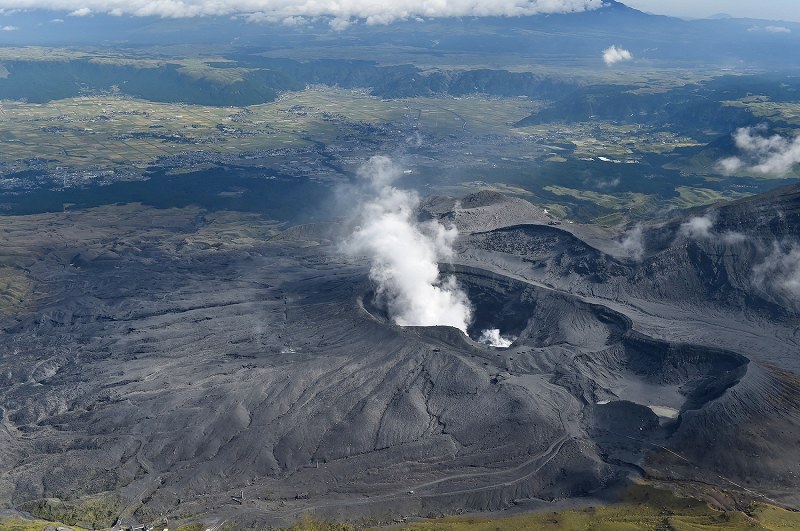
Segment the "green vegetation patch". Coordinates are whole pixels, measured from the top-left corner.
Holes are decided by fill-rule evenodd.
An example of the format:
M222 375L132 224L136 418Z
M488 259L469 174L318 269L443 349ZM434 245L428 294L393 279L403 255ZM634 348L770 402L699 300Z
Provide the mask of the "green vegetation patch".
M688 208L696 206L708 205L723 201L735 200L747 196L748 194L733 192L724 193L704 188L695 188L682 186L675 189L680 196L670 201L679 208Z
M355 531L363 528L347 523L339 523L318 519L309 515L304 515L297 524L285 529L287 531Z
M624 224L628 221L626 217L620 212L614 212L614 213L603 216L598 217L593 219L592 222L600 226L608 228L620 226Z
M260 244L272 237L279 232L280 225L276 222L264 219L256 214L241 213L225 211L206 213L205 217L208 223L192 234L186 236L183 242L191 248L203 247L226 248L252 247Z
M63 48L55 48L32 46L27 46L23 47L4 47L0 48L0 60L10 61L15 60L41 61L45 62L54 61L67 61L79 59L88 57L86 53Z
M35 500L24 503L20 508L37 518L49 521L59 521L82 527L101 528L111 527L122 509L117 499L105 496L97 496L74 502L67 502L53 498Z
M555 512L540 512L501 518L474 516L447 517L433 521L417 522L405 525L402 529L409 530L469 531L566 530L606 530L610 531L633 530L654 530L670 529L678 531L701 530L733 531L738 530L776 530L800 528L800 514L761 504L754 504L748 512L716 510L701 500L679 497L670 492L645 485L634 485L626 492L622 502L613 505Z
M22 271L13 268L0 266L0 317L12 315L24 307L31 288L29 280Z
M291 531L354 531L358 529L389 529L413 531L433 530L440 531L566 531L581 530L604 531L641 531L654 530L696 531L781 530L800 529L800 514L770 505L754 503L745 511L719 510L698 499L679 496L670 491L645 484L638 484L628 487L619 503L553 512L535 512L505 517L479 516L454 516L383 527L367 527L346 523L336 523L305 515L293 526L284 529Z
M722 102L724 105L733 107L746 108L756 117L767 120L784 121L793 125L800 125L800 102L788 102L770 101L770 99L764 96L752 96L738 100Z
M548 212L550 214L558 218L563 219L568 217L570 213L569 208L558 204L553 203L542 205Z
M70 527L60 522L56 522L34 519L28 519L13 517L8 518L0 518L0 531L43 531L47 529L64 528L75 531L80 528Z
M655 198L649 195L632 192L614 195L608 194L604 194L588 190L580 190L554 185L544 187L545 190L559 196L567 196L579 200L591 202L603 208L611 210L617 210L626 209L635 212L648 212L654 204Z
M195 79L209 81L216 84L227 85L244 82L250 69L240 68L216 68L208 64L208 61L197 59L186 59L181 62L181 67L177 70L182 74Z

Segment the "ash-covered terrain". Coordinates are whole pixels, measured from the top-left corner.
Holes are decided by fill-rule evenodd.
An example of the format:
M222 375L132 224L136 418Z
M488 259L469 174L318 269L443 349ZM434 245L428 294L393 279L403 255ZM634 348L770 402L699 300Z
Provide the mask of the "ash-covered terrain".
M347 194L354 201L349 220L283 229L255 215L119 205L65 213L0 218L6 291L24 295L3 298L0 349L0 504L40 514L91 507L119 525L168 521L235 522L237 526L292 523L305 511L335 519L378 519L505 508L515 504L539 508L557 500L600 495L636 477L662 481L724 504L753 498L793 508L800 506L800 321L798 311L800 189L795 186L616 234L577 224L558 224L544 211L520 199L485 191L459 199L418 197L394 184L390 160L374 159L362 172L369 182Z
M692 21L642 12L613 0L524 0L439 2L130 0L8 1L0 4L0 454L0 528L69 525L95 529L254 529L292 525L306 515L361 526L402 523L408 518L511 509L518 511L649 501L656 528L680 528L664 498L715 513L712 523L760 524L756 511L800 510L800 78L797 67L800 22L717 17ZM635 509L624 524L644 525Z

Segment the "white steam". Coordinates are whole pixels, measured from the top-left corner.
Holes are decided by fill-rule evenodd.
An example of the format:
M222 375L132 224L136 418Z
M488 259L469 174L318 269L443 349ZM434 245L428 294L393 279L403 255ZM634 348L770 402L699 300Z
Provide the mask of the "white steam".
M302 20L312 20L322 17L329 19L334 29L345 29L353 20L362 20L369 24L385 24L399 20L413 20L419 17L428 18L474 16L524 16L540 14L580 12L601 8L603 4L602 0L399 0L391 2L371 0L349 0L329 1L307 0L76 0L4 0L3 7L9 9L45 9L66 12L73 16L83 16L99 13L117 15L156 16L174 18L204 16L230 16L243 15L254 21L282 22L295 24Z
M701 217L694 217L680 226L680 233L688 238L697 239L711 238L714 221L707 216L703 216Z
M635 227L625 233L619 241L615 242L621 254L636 261L640 261L644 255L645 249L643 234L643 230L640 225L636 225Z
M782 175L790 172L794 166L800 162L800 135L790 138L776 134L768 137L765 126L739 128L733 136L737 148L741 151L741 155L725 158L719 161L718 166L724 173L731 174L741 170L767 175Z
M753 282L757 287L786 302L792 307L800 308L800 246L797 242L783 243L773 242L773 247L771 252L764 260L753 268Z
M633 56L629 50L613 45L603 51L603 59L606 65L610 66L620 62L632 60Z
M412 191L398 189L391 185L402 173L388 157L377 156L370 159L357 173L366 184L367 196L357 207L357 226L344 246L350 255L366 255L371 262L370 277L376 285L379 302L385 304L389 316L396 324L404 326L427 326L444 325L456 327L465 333L471 318L471 307L467 296L459 287L454 277L440 275L438 263L453 256L453 244L459 232L453 227L447 228L436 220L420 223L415 217L420 198Z
M478 340L479 342L493 347L502 348L506 348L512 345L514 339L508 338L502 336L499 329L486 329L482 331Z

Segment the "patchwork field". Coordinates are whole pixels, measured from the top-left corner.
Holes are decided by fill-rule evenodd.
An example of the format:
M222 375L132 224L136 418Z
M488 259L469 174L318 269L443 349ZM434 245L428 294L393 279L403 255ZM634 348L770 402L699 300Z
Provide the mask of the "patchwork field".
M0 189L0 206L13 212L28 192L40 189L60 190L142 179L162 169L171 175L205 172L232 165L296 179L338 183L349 179L364 160L377 153L393 154L408 168L408 186L423 187L430 193L467 193L488 188L523 196L561 218L610 226L625 225L658 213L744 197L770 187L761 176L742 173L734 177L720 175L716 164L722 153L705 147L705 140L653 123L593 118L520 125L532 116L555 105L552 100L527 97L498 97L485 94L383 98L373 95L369 87L354 89L312 84L301 90L283 92L272 102L242 106L205 105L146 100L126 95L124 85L40 104L17 99L0 101ZM220 86L240 84L253 71L230 59L194 56L165 61L142 54L135 57L41 48L3 50L0 60L14 59L43 63L50 58L153 70L174 66L176 74ZM662 71L628 73L630 89L625 97L657 97L693 83L709 82L720 72L689 70L671 77ZM797 104L773 101L767 97L750 97L725 103L729 107L741 107L766 120L795 120ZM577 70L575 79L613 82L613 74Z

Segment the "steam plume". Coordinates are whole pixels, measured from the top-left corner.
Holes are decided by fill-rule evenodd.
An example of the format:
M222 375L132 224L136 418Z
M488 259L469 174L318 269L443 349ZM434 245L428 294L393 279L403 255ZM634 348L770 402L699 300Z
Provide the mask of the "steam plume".
M422 326L449 325L466 331L471 318L471 308L466 294L461 290L452 276L442 277L438 267L439 261L451 258L453 253L452 246L458 234L454 227L447 228L435 220L419 223L415 216L419 201L418 195L412 191L398 189L391 184L400 176L400 171L388 157L372 157L359 171L358 175L366 184L367 196L358 207L358 225L345 245L345 250L352 255L366 255L371 262L370 277L376 285L378 300L385 305L392 320L397 324L405 326Z
M771 253L765 257L764 261L754 267L753 272L753 280L755 285L792 307L800 309L800 245L796 242L773 242L773 247Z
M502 336L499 329L486 329L482 331L478 341L487 345L498 348L507 348L511 346L514 339Z
M636 261L640 261L644 254L645 249L642 226L637 225L636 226L624 234L621 240L617 241L616 244L621 253L630 258Z

